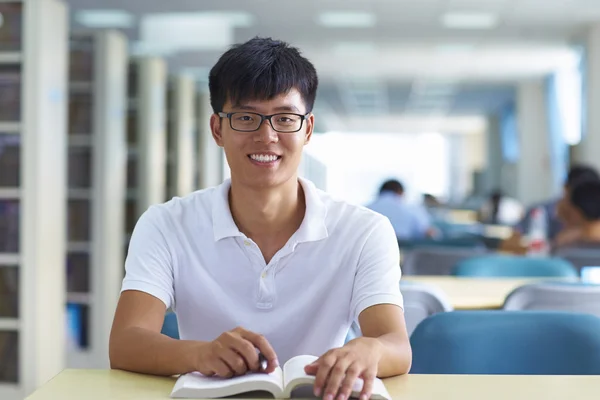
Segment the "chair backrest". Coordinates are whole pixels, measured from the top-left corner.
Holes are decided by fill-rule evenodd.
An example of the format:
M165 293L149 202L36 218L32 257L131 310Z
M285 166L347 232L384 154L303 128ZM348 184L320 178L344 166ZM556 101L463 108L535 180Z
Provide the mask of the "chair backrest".
M161 331L161 333L172 338L176 339L180 339L178 328L178 324L176 314L173 312L167 312L165 315L164 322Z
M474 248L476 247L485 249L485 245L478 236L470 235L468 236L452 237L437 239L423 239L399 240L398 243L401 250L408 250L417 248L428 247L462 248Z
M424 320L428 317L437 313L450 311L454 310L446 294L436 287L428 285L416 283L402 283L401 287L404 303L404 314L408 332L410 336L420 322Z
M410 373L420 374L503 374L526 375L530 374L543 375L600 375L600 318L591 315L575 313L530 311L457 311L436 314L421 322L410 338L413 354L413 361Z
M402 271L403 275L450 275L454 265L463 260L487 253L485 249L481 247L465 248L431 247L423 247L405 251L402 266Z
M596 249L592 248L579 248L573 247L571 248L565 248L559 249L555 252L555 256L559 257L568 261L576 268L580 274L582 268L588 266L600 266L600 248Z
M459 261L452 270L452 275L460 276L481 277L578 277L577 271L568 261L558 258L550 258L498 255L488 255Z
M409 336L410 336L419 323L431 315L441 312L453 311L453 309L446 294L436 287L424 284L410 282L402 282L400 288L403 296L404 308L404 315ZM347 336L346 342L362 335L358 324L353 323Z
M503 309L508 311L521 310L541 310L564 311L593 314L600 317L600 285L594 285L576 282L542 282L538 283L521 286L508 295L504 304Z

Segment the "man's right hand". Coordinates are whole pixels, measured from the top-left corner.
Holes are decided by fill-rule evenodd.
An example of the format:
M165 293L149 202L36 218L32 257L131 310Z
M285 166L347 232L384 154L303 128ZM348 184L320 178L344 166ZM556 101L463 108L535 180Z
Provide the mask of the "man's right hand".
M197 371L206 376L217 376L225 378L243 375L250 371L255 372L263 372L270 373L274 371L279 364L274 350L264 336L239 327L222 334L214 341L202 344L199 354L197 365ZM262 353L268 361L266 370L262 371L259 362L258 352Z

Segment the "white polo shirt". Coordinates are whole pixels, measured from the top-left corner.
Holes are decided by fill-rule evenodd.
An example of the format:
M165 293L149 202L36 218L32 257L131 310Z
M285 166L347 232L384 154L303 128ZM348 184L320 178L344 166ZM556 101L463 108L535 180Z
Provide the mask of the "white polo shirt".
M264 335L272 345L281 364L294 356L303 354L319 356L330 349L342 346L350 326L364 309L382 303L404 306L399 289L400 273L398 244L393 228L387 218L365 208L334 200L307 180L300 179L306 198L306 211L302 224L283 248L266 264L258 246L238 229L232 218L228 204L229 180L217 187L198 191L182 198L175 198L167 203L150 207L139 220L131 238L122 290L137 290L151 294L176 311L181 339L211 341L224 332L239 326Z

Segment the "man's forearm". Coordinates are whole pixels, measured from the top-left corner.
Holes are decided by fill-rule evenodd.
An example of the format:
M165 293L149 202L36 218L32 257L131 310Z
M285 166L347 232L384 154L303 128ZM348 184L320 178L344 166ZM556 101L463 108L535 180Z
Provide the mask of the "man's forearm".
M195 370L204 342L178 340L170 338L164 335L141 328L128 328L112 336L110 343L110 360L111 368L156 375L168 376L187 373Z
M408 373L410 369L412 361L412 353L410 343L404 340L401 335L394 333L390 333L381 336L376 339L380 344L381 357L378 366L378 371L377 376L381 378L395 376Z

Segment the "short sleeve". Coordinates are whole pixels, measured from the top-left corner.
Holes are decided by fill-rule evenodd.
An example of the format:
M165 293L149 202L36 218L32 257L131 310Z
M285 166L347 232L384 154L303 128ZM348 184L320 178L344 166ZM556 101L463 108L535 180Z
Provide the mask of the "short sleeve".
M354 283L351 304L353 320L356 320L362 311L377 304L393 304L403 308L403 300L399 286L401 277L399 247L393 227L387 218L380 218L366 240L360 256Z
M140 217L133 231L125 264L126 271L122 286L122 291L135 290L147 293L161 300L167 308L174 306L174 292L173 283L174 279L172 257L166 240L165 233L167 227L165 216L161 213L160 206L152 206Z

